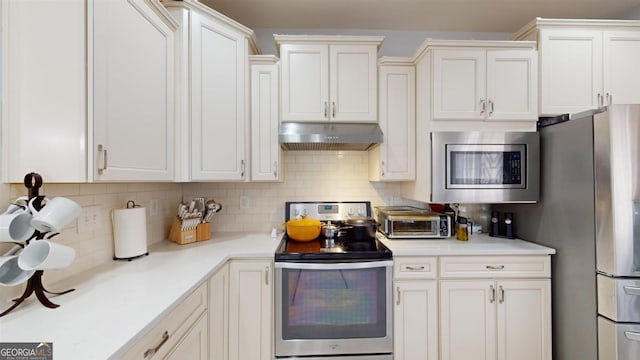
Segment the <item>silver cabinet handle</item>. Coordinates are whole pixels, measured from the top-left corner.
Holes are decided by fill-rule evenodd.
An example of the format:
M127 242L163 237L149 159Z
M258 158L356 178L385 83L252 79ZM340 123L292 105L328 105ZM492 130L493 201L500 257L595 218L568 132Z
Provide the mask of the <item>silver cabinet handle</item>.
M241 177L244 177L245 175L245 161L243 160L241 160Z
M506 267L503 265L496 265L498 266L492 265L486 265L486 269L491 270L502 270Z
M333 102L332 103L332 118L335 118L336 114L336 105L335 101Z
M480 114L484 114L486 110L486 103L485 99L480 99L480 103L481 109Z
M625 331L625 337L630 340L635 341L640 341L640 333L628 331Z
M598 107L601 107L603 103L602 95L599 93L597 93L597 101Z
M490 285L490 303L494 303L495 301L496 292L494 286L492 285Z
M276 160L274 163L274 170L273 172L274 178L277 178L278 170L278 163Z
M504 301L504 296L505 294L503 286L500 285L499 288L499 302L501 305Z
M108 163L107 150L102 144L99 144L98 147L97 151L100 153L100 151L103 155L103 167L100 168L99 166L98 170L98 174L103 174L104 171L107 170Z
M324 104L324 117L327 118L328 116L328 102L325 101Z
M157 353L157 352L166 342L169 338L169 334L168 331L165 331L162 336L161 342L156 346L154 348L150 348L145 351L144 356L145 359L150 357Z
M425 266L406 266L407 271L408 270L415 271L421 271L425 269Z
M401 301L401 294L399 286L396 286L397 297L396 302L397 305L400 305Z
M610 93L606 93L606 97L607 105L611 105L612 103L612 95Z
M385 165L384 161L381 161L381 176L384 177L385 175L385 171L384 169Z
M267 266L265 268L265 285L269 286L269 278L270 268L271 267Z
M494 105L493 101L489 99L488 101L489 105L489 115L492 115L494 111Z

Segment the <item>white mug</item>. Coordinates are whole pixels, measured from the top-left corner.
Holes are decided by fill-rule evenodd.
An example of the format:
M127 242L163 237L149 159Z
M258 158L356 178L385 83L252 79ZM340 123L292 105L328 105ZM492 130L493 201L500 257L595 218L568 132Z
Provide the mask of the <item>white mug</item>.
M75 201L62 197L55 197L57 198L49 199L45 198L43 201L44 205L39 211L34 208L33 204L34 198L29 203L29 209L33 216L31 224L35 229L43 233L50 232L59 232L68 224L78 216L81 212L81 207Z
M32 236L36 229L31 225L32 217L28 212L16 212L8 214L0 214L0 242L19 242L27 240Z
M27 245L19 256L18 265L25 270L43 270L60 269L65 268L71 264L75 258L75 250L71 247L53 242L48 240L33 240Z
M28 197L26 196L22 196L20 197L19 197L11 203L9 205L7 209L4 214L8 214L21 213L28 212Z
M26 281L34 274L35 270L25 270L21 268L18 264L19 256L12 254L16 251L13 251L21 249L17 245L16 248L8 253L12 255L5 256L0 256L0 285L5 286L14 286L22 283Z

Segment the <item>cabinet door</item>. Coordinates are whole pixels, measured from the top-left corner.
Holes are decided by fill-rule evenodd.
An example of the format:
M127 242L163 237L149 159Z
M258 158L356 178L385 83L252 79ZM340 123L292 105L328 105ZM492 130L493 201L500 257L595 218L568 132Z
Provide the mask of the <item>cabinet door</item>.
M409 281L395 281L394 304L394 360L438 360L438 313L437 282L433 280Z
M329 119L329 82L328 45L313 45L283 44L280 48L282 77L281 88L282 121L320 121Z
M521 120L534 121L538 120L537 87L538 80L537 73L537 52L522 50L506 50L502 51L487 51L487 120Z
M191 11L191 111L192 121L191 138L192 146L191 150L192 160L191 176L193 180L241 180L245 178L245 140L247 128L245 122L246 94L247 86L245 76L248 70L247 40L244 36L200 13Z
M272 329L273 295L272 260L239 260L230 262L229 331L229 360L271 360L273 356L272 351L273 333Z
M602 32L587 30L541 30L539 42L540 54L540 113L548 115L568 113L574 113L597 108L599 98L602 94Z
M495 338L496 320L496 297L494 281L490 280L479 280L461 281L452 280L448 281L440 281L440 316L441 360L496 360L496 342Z
M377 122L377 47L373 45L330 45L329 50L330 118L335 121L354 122Z
M640 71L638 71L638 65L640 62L640 31L605 31L603 41L604 96L606 104L635 104L640 103Z
M551 360L551 305L550 280L504 280L497 282L497 332L498 360L520 359L525 360Z
M214 274L209 281L209 330L210 334L209 347L210 360L228 360L228 347L229 305L229 268L226 264Z
M281 176L281 151L278 139L279 116L278 89L279 79L278 64L260 65L251 65L251 145L251 169L251 180L256 181L278 181Z
M484 119L486 110L486 104L484 104L486 85L486 50L433 50L433 120L452 119L464 119L468 120L479 119Z
M174 179L173 142L174 114L174 30L158 18L154 11L142 0L94 0L92 17L93 21L93 83L93 110L93 150L92 155L94 160L93 173L95 180L170 180Z
M383 66L379 68L380 86L380 112L379 123L384 134L384 141L377 150L380 155L377 164L373 164L372 169L377 168L379 174L377 180L389 181L398 180L415 180L415 125L415 70L413 66Z
M209 360L208 351L208 343L209 339L207 327L207 316L206 311L197 321L194 325L184 336L180 341L164 359L171 360L182 360L186 359L193 360Z
M86 137L87 129L85 37L85 20L86 2L82 0L54 1L36 1L8 0L2 2L2 173L4 181L21 183L28 172L35 171L42 175L45 182L83 182L87 180L87 150Z

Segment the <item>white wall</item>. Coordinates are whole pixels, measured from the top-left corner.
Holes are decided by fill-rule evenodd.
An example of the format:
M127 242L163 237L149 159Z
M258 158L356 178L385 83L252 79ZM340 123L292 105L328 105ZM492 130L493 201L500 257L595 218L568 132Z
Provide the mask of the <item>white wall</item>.
M412 31L376 30L342 29L302 29L280 28L255 28L254 31L263 54L267 54L278 55L273 37L273 34L301 35L363 35L384 36L385 39L378 53L379 56L411 56L422 42L427 38L440 39L452 39L467 40L471 39L482 40L509 40L511 33L487 32L446 32Z

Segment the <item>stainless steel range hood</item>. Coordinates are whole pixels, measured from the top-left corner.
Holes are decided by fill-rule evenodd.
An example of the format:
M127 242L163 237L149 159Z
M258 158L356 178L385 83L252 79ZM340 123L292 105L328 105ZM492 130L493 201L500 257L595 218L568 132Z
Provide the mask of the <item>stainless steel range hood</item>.
M383 134L378 124L366 123L311 123L301 122L295 123L289 122L280 124L279 133L279 142L282 148L286 150L368 150L383 142Z

